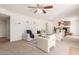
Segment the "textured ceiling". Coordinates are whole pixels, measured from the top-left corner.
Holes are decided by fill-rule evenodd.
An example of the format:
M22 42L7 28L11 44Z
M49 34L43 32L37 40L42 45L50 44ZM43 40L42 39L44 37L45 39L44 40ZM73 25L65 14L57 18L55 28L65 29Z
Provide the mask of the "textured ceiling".
M46 20L44 19L49 20L53 20L62 18L67 17L79 15L79 11L78 13L79 7L78 8L79 5L75 4L53 4L53 8L51 9L45 10L48 12L45 14L40 13L42 14L35 13L37 14L33 13L34 9L28 8L26 7L31 6L37 6L34 4L0 4L0 7L3 8L4 8L12 12L18 13L21 14L28 16L34 17L37 18L42 19Z

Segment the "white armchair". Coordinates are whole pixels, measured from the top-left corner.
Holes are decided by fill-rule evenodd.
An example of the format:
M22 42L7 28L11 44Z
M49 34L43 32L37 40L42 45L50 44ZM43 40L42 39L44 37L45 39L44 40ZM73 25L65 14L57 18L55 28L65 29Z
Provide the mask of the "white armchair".
M39 37L37 40L37 47L44 51L48 53L49 52L51 47L55 47L56 45L56 37L54 33L53 35L51 35L45 38L43 37Z
M27 30L23 33L22 38L23 39L29 41L33 40L34 39L34 35L31 30Z

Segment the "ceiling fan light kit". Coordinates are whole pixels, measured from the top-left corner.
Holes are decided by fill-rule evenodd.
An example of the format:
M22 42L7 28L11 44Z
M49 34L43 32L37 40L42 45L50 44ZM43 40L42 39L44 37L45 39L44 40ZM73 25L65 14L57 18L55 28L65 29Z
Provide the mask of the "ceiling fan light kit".
M36 13L42 13L42 9L40 9L38 8Z
M42 11L43 10L39 9L38 8L37 13L42 13Z

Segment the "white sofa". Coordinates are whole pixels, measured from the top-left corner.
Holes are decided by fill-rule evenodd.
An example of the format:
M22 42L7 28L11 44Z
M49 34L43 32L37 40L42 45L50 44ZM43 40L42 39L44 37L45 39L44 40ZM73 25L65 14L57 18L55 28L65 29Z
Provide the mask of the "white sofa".
M54 34L52 35L51 35L47 37L43 38L45 37L39 37L37 40L37 47L44 51L48 53L49 52L51 47L55 47L56 45L56 35Z

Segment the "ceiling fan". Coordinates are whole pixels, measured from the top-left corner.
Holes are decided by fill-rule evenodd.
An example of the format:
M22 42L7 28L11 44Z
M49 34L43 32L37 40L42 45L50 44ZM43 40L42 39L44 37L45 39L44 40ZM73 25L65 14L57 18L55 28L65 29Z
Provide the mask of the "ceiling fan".
M47 13L45 9L49 9L53 8L53 5L48 5L44 6L46 5L37 4L36 6L28 6L28 8L34 8L34 10L35 8L34 13Z

